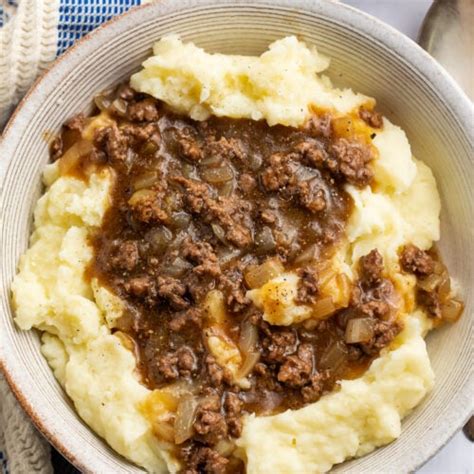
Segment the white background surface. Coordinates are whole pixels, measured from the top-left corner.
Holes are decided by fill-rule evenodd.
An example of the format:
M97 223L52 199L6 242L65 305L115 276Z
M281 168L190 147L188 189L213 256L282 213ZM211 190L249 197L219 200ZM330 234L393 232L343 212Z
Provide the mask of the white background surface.
M422 21L432 3L432 0L342 0L343 2L373 15L396 28L411 38L416 41ZM462 432L458 432L448 444L419 470L416 474L459 473L469 474L474 473L474 444L468 441Z

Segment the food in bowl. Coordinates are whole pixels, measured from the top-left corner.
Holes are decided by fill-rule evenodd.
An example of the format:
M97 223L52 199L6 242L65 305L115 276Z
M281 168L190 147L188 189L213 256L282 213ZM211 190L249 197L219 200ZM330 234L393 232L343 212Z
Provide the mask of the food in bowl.
M274 42L259 58L210 54L172 35L155 43L154 54L128 82L95 97L96 113L72 117L51 145L52 162L44 171L45 192L35 208L34 232L12 287L17 324L23 329L39 328L42 332L42 352L82 418L119 453L151 472L323 472L347 459L363 455L399 437L401 421L431 390L434 380L423 337L441 322L458 320L463 309L447 271L433 245L439 238L440 201L431 169L413 157L405 132L376 111L374 98L335 88L323 73L330 61L292 36Z

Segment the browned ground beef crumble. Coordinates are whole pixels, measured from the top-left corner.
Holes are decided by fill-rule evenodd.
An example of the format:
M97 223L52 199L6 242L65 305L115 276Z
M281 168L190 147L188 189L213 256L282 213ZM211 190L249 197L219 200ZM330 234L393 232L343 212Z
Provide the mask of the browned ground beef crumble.
M240 436L244 413L266 415L304 406L337 387L337 380L359 376L402 329L395 317L395 291L391 281L384 277L383 258L376 249L359 260L359 279L353 283L349 306L320 321L281 327L269 325L246 296L245 270L275 257L288 269L295 269L300 277L297 302L312 305L320 299L319 276L313 262L327 260L342 235L353 203L342 187L346 182L360 187L372 183L371 146L361 141L333 135L330 115L314 115L301 130L282 126L269 127L266 123L213 117L201 123L174 114L155 99L122 86L100 104L117 122L96 132L92 150L70 172L80 176L87 163L112 167L117 177L110 208L93 236L94 260L89 273L125 300L127 309L117 328L134 339L142 382L151 390L184 380L188 381L198 402L189 438L178 446L176 452L188 474L238 472L244 470L243 463L222 447L222 442ZM211 289L223 291L228 318L225 322L225 333L238 344L242 324L255 326L258 337L254 350L261 355L248 376L251 388L244 390L235 384L228 368L220 366L205 344L203 333L207 325L203 299ZM66 123L62 134L52 145L52 159L57 159L78 140L86 119L79 115ZM401 268L422 277L432 272L430 256L411 245L401 252ZM367 336L361 342L347 343L347 328L355 319L364 322ZM383 126L380 114L361 108L359 117L374 129ZM419 298L436 313L436 304L420 293Z

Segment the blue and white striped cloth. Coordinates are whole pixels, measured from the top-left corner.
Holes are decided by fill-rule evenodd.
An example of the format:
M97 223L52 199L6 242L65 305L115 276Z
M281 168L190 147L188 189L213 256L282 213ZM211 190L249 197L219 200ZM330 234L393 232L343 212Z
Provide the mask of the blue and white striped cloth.
M60 0L59 11L58 34L58 49L57 54L59 55L72 45L78 39L114 16L127 11L132 7L140 4L141 0L110 0L106 1L94 0Z

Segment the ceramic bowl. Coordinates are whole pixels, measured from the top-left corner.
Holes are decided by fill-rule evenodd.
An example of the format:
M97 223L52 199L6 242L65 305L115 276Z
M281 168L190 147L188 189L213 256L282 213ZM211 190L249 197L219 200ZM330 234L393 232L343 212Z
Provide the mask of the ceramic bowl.
M94 94L128 77L150 53L152 43L164 34L177 33L210 51L244 54L259 54L275 39L292 34L320 48L332 61L329 73L335 81L377 98L380 110L407 132L414 153L434 170L443 202L441 251L452 273L464 290L465 314L457 324L440 329L428 337L428 348L436 376L435 390L403 423L403 432L398 440L362 458L339 466L339 472L411 472L435 453L465 421L472 408L472 292L474 252L473 235L473 209L472 106L466 97L445 72L417 45L390 27L361 12L335 2L319 0L186 1L165 0L140 7L100 28L79 42L39 79L22 102L7 126L0 147L1 231L0 243L1 275L1 303L0 361L9 383L23 406L43 434L81 471L107 473L132 473L141 471L116 454L80 420L40 353L38 334L18 331L13 322L9 289L20 255L27 247L33 207L41 192L40 174L49 157L45 135L57 132L64 121L75 113L88 110Z

